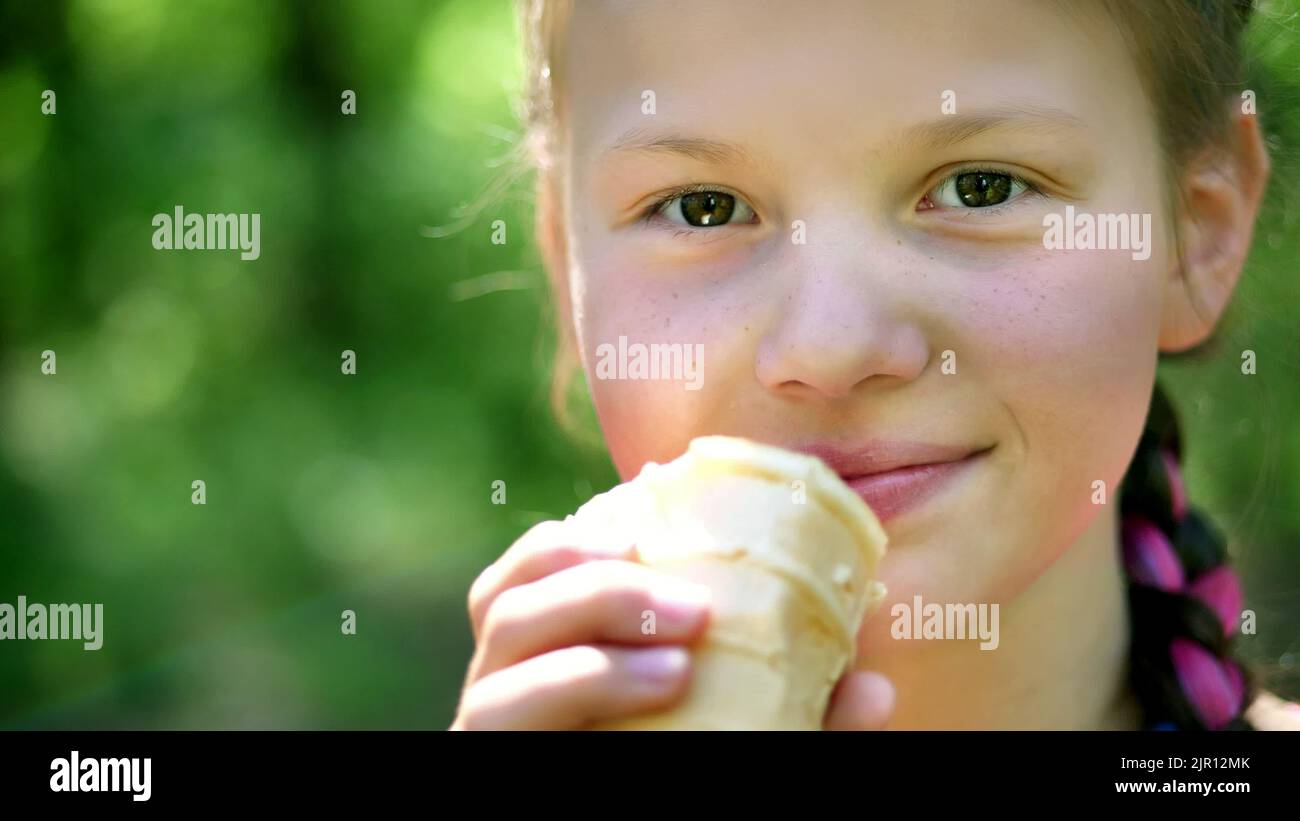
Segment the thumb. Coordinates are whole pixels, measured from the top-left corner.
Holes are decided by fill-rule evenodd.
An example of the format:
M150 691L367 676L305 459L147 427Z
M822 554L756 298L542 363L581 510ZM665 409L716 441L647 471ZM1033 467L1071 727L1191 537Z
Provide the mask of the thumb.
M841 678L832 693L824 722L824 728L828 730L866 730L883 729L893 713L895 701L895 689L890 679L879 673L868 671L850 671Z

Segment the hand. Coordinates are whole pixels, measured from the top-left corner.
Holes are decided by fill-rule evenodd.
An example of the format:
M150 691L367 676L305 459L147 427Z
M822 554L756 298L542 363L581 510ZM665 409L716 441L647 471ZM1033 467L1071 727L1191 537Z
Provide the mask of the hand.
M469 593L469 612L476 645L452 729L579 729L597 721L628 716L672 706L686 694L692 672L689 645L704 632L708 618L708 589L638 564L634 547L601 552L576 543L574 531L563 522L547 521L532 528L477 578ZM644 611L655 612L655 633L642 633Z
M883 729L893 712L895 701L895 692L892 682L882 674L868 671L850 671L843 676L833 690L824 722L824 730L862 730Z

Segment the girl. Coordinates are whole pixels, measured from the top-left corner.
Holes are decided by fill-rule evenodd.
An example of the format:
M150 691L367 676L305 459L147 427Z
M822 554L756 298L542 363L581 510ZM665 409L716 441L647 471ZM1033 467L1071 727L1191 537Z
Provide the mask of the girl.
M1250 8L1232 0L1067 3L1035 0L864 2L535 2L524 8L531 54L530 121L539 168L537 225L566 348L581 360L614 465L626 481L647 462L672 460L699 434L739 435L823 456L881 516L891 540L880 574L891 595L859 631L857 667L836 686L826 717L827 728L1234 728L1297 725L1289 706L1255 690L1231 651L1242 599L1219 534L1187 504L1175 418L1155 385L1157 354L1190 350L1209 338L1240 277L1270 165L1254 114L1240 103L1238 42ZM469 599L476 646L454 728L571 728L671 705L690 686L690 644L708 624L708 593L636 564L634 548L602 554L550 521L531 529L475 581ZM597 350L620 340L703 346L699 391L670 380L601 379L593 370ZM999 604L1000 635L992 651L975 641L904 640L890 624L917 600L926 603ZM643 610L657 611L657 633L641 634Z

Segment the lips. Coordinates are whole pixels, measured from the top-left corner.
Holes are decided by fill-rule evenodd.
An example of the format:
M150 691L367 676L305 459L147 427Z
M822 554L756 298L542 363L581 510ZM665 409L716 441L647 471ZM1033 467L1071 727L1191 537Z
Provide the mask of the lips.
M993 447L970 447L899 441L873 441L864 446L849 450L822 444L812 444L797 449L820 458L844 480L872 509L883 523L920 506L968 470Z

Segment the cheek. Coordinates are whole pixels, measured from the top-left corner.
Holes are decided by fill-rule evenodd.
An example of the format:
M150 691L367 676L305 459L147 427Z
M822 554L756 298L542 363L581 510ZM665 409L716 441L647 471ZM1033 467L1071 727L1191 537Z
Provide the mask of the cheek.
M1041 254L1024 266L975 311L976 333L983 342L982 358L987 357L987 378L1021 425L1030 448L1040 451L1079 452L1124 450L1134 420L1141 421L1155 372L1160 312L1160 282L1150 262L1135 262L1124 252L1083 252Z
M1127 252L1073 251L1069 252L1040 252L1021 261L996 283L967 295L973 304L968 331L984 341L983 349L993 357L991 373L1014 373L1027 368L1034 374L1027 382L1094 388L1102 387L1114 375L1127 369L1126 361L1137 351L1154 359L1160 312L1159 280L1151 263L1130 260Z
M1108 252L1028 253L1002 265L999 271L965 268L939 273L933 278L962 286L931 294L930 305L943 307L929 333L935 351L950 348L957 354L957 370L951 396L968 411L967 430L996 436L998 448L978 489L921 539L899 541L881 568L893 602L909 602L916 593L926 600L961 602L1011 602L1067 549L1106 508L1093 503L1093 481L1104 481L1107 506L1116 505L1115 491L1140 436L1155 372L1160 293L1154 265ZM867 651L896 649L888 638L888 618L874 618L862 638Z
M754 376L743 364L753 362L751 299L727 281L711 281L704 277L668 276L610 256L590 254L583 264L579 329L588 384L612 459L622 478L631 479L647 461L666 461L680 454L694 435L725 431L732 420L729 410ZM682 353L682 372L663 378L667 367L660 368L659 378L637 378L632 370L637 344L651 350L674 350L673 357L660 357L661 364L676 360L676 350ZM601 360L628 366L622 375L597 366Z
M1135 262L1127 252L1048 252L1028 261L994 293L976 300L967 330L976 350L976 378L984 380L1015 423L1009 439L1012 474L1008 479L1006 514L1019 516L1027 531L1019 543L1014 587L1031 579L1071 544L1101 510L1093 501L1097 481L1103 482L1107 505L1111 503L1141 433L1156 371L1161 292L1155 259Z

